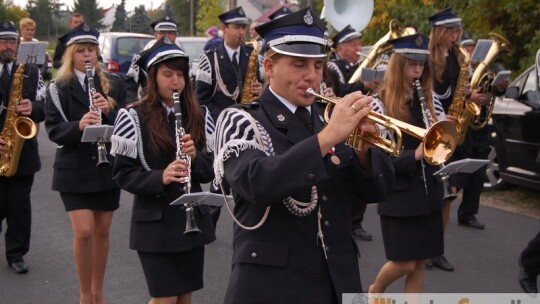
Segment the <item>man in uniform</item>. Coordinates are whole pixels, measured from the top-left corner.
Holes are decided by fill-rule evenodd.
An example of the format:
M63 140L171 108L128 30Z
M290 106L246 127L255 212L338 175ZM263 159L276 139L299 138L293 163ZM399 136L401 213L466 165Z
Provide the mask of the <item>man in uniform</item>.
M35 173L41 169L37 138L25 139L19 157L17 169L13 176L8 176L6 164L11 163L10 168L13 164L6 157L16 157L7 142L15 140L14 130L10 130L12 138L6 138L8 128L15 128L10 121L20 117L26 117L32 120L36 126L45 119L44 106L42 102L45 92L45 87L38 68L34 65L25 65L20 78L15 79L16 71L22 66L15 63L19 40L19 34L14 24L9 21L0 21L0 131L0 230L3 219L6 219L7 225L5 240L6 258L9 266L15 273L22 274L28 272L28 266L23 257L29 251L31 228L31 202L30 195ZM12 96L16 89L23 91L21 96ZM14 88L20 84L23 88ZM15 107L13 111L9 108Z
M308 88L318 91L326 62L328 41L324 36L325 26L309 7L266 23L255 29L265 40L265 58L264 65L268 83L258 100L250 104L233 106L222 111L216 125L215 173L218 185L223 180L229 183L234 194L235 204L234 213L236 222L234 226L232 271L224 302L228 304L260 303L342 303L342 293L362 292L359 274L357 252L351 234L351 197L354 193L363 200L371 202L381 201L393 190L393 168L388 155L366 144L360 152L343 143L350 133L357 128L370 133L376 132L375 124L363 120L371 110L371 98L358 92L346 96L334 107L331 121L324 126L324 108L315 102L315 97L305 94Z
M248 68L249 57L253 49L244 45L243 41L248 20L242 8L240 7L219 15L224 42L217 48L208 51L201 56L196 77L195 89L200 103L208 108L211 114L213 119L217 119L220 112L227 107L238 103L241 99L243 84ZM251 89L253 94L259 95L262 90L262 83L256 82Z

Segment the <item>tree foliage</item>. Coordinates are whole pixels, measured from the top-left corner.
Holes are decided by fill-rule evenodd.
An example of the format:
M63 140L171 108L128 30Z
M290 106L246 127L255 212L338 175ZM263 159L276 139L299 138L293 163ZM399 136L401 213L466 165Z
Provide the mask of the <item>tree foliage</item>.
M200 4L198 3L214 2L214 0L166 0L166 4L168 4L175 15L175 20L177 23L179 36L190 36L190 31L192 23L191 16L191 7L193 7L193 23L194 23L196 22L197 10ZM199 34L194 24L193 24L194 29L193 35ZM219 6L219 2L217 5Z
M153 34L153 30L150 25L153 21L147 14L144 5L140 5L134 9L134 13L129 20L129 31L132 32L142 33L149 34Z
M127 17L127 13L125 7L125 0L122 0L120 4L116 8L115 15L115 19L112 26L111 31L113 31L124 32L129 30L128 22Z
M219 23L219 18L218 16L224 12L224 8L220 6L220 0L209 0L207 1L201 1L198 8L196 26L198 32L203 33L210 27Z
M73 12L81 12L84 16L85 23L87 23L93 27L100 30L103 26L101 19L102 19L101 12L102 7L98 7L97 0L74 0Z

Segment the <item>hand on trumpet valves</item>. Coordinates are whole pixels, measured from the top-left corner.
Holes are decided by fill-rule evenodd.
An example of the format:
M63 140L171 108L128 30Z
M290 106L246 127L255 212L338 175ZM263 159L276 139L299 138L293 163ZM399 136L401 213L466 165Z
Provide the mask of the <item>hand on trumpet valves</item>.
M16 108L16 110L19 114L27 116L31 114L32 110L32 104L30 100L28 99L22 99L24 100L20 100Z
M82 131L88 126L98 124L102 121L101 120L99 113L95 111L90 111L83 115L79 122L79 130Z
M190 156L191 160L194 160L196 157L196 149L193 141L190 134L186 134L181 138L182 144L182 150L181 152Z
M345 141L349 135L357 128L361 128L362 131L372 133L376 132L376 128L373 123L363 120L370 112L372 109L371 103L372 101L372 97L364 95L360 92L354 92L340 99L334 107L328 125L319 134L319 141L323 140L324 141L329 140L332 145L331 146Z
M187 160L182 159L178 159L169 164L163 171L162 179L164 185L168 185L173 182L180 183L184 183L185 181L184 177L188 175L188 164Z
M109 104L106 98L100 93L96 92L93 96L93 106L98 108L107 116L108 116L110 108Z
M424 157L423 147L423 143L420 143L420 144L415 151L414 157L416 161L423 159Z

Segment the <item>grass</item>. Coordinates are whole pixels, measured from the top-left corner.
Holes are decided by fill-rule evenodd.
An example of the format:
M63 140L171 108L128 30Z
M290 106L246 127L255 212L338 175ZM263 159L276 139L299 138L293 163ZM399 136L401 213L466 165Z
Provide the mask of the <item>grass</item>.
M536 191L531 189L510 185L500 190L484 191L481 196L481 204L493 207L507 211L524 215L540 219L540 191Z

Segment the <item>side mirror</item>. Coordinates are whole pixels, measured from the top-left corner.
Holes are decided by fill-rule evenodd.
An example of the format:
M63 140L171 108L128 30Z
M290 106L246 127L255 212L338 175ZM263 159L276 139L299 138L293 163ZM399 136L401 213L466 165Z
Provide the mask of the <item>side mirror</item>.
M505 96L508 98L514 99L518 99L519 95L519 87L515 86L511 86L506 89Z

